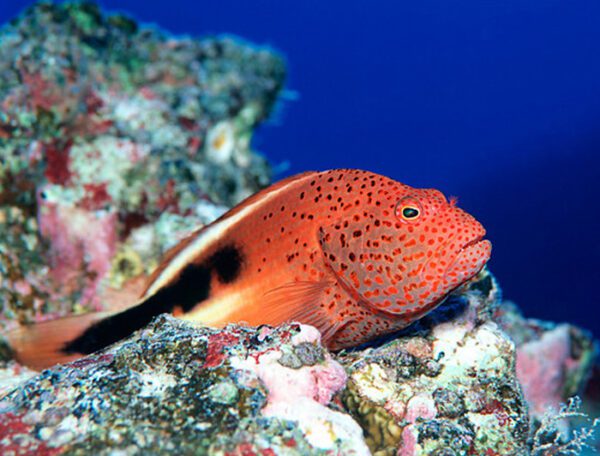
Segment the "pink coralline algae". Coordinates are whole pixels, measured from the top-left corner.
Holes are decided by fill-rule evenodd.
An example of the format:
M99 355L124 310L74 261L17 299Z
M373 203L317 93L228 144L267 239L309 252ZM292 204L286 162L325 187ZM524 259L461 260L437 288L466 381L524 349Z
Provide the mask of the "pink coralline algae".
M530 412L540 417L546 412L552 408L556 410L565 399L565 377L569 368L578 361L571 358L571 338L568 325L562 325L550 331L545 332L539 339L522 344L517 351L517 375L521 383L526 398L530 406Z
M496 310L494 317L504 331L514 340L516 347L516 373L527 401L534 425L538 425L545 415L555 413L573 396L582 394L587 381L591 374L597 355L597 345L587 332L568 324L555 324L534 319L527 319L523 317L516 306L511 303L506 303Z
M55 202L45 201L42 197L38 204L40 233L45 239L49 240L47 256L50 267L49 276L57 283L65 284L65 291L81 290L81 302L93 305L94 310L101 310L101 283L110 271L112 259L117 251L117 232L118 214L114 211L92 211ZM80 275L83 269L84 275ZM73 286L73 290L68 289Z
M337 449L339 439L345 442L347 454L365 455L370 454L362 438L360 427L347 414L327 408L334 395L342 390L346 383L346 374L342 366L335 361L330 354L320 348L320 333L313 327L300 325L298 334L291 338L291 344L278 350L270 351L259 358L257 362L249 358L231 360L234 366L254 372L263 383L268 391L267 403L262 412L265 416L295 421L313 447L329 450Z

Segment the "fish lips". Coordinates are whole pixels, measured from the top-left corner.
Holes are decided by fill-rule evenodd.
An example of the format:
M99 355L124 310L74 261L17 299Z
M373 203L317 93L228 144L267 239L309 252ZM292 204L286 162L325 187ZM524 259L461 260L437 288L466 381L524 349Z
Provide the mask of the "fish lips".
M492 245L490 241L485 239L481 236L470 241L460 248L455 259L450 266L444 276L451 287L455 288L476 275L490 259L492 249Z

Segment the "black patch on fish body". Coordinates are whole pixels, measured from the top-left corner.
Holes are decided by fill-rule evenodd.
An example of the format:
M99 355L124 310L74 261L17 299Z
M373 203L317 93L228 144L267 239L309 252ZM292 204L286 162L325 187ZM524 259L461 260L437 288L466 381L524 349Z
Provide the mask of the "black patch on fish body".
M241 271L244 259L240 248L232 244L228 244L220 248L210 257L209 262L212 270L216 273L218 280L222 283L227 284L231 283L237 279Z
M143 302L134 307L100 321L91 326L75 339L64 345L63 352L69 354L79 353L90 354L116 342L130 335L135 331L147 325L155 317L163 313L172 313L175 307L179 306L184 312L188 312L199 303L207 299L210 292L210 269L203 265L193 263L186 266L175 281L161 289Z
M227 284L231 283L239 277L244 262L244 258L240 248L232 244L228 244L219 248L204 262L198 264L190 263L184 268L176 279L136 306L96 323L91 326L75 339L64 345L63 352L70 354L76 353L90 354L129 336L135 331L144 327L155 317L163 313L173 313L174 307L180 307L184 313L189 312L200 303L209 297L212 272L221 283Z

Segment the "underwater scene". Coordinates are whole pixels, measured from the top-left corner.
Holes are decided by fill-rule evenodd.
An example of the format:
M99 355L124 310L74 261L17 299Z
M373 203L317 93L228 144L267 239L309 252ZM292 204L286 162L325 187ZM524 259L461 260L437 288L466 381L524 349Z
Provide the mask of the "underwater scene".
M598 360L600 257L600 3L595 1L461 2L222 0L216 2L113 0L95 2L2 0L0 4L0 455L214 455L539 456L594 455L600 450L600 369Z

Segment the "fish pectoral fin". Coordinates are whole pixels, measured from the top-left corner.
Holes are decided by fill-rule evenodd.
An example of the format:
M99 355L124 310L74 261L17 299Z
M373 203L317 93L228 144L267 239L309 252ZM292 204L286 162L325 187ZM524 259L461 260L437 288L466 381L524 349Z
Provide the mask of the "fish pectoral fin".
M314 326L321 332L324 344L335 334L338 326L322 305L324 305L327 290L335 284L330 281L298 281L288 283L268 291L263 295L257 310L260 314L260 320L267 324L276 325L286 322L295 321Z

